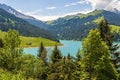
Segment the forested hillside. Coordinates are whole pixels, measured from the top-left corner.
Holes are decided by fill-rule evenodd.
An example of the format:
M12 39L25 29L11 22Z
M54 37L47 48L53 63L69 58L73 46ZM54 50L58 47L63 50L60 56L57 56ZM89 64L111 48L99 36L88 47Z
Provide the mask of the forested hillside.
M45 48L43 43L41 43L38 51L37 56L35 56L28 54L23 54L22 49L20 46L22 43L18 32L14 30L10 30L9 29L8 34L6 34L4 38L0 39L0 80L120 80L120 72L119 67L120 69L119 59L120 53L118 50L119 47L120 46L112 44L114 43L113 38L114 38L110 31L110 26L109 28L108 24L107 20L104 19L99 22L99 25L97 29L91 29L87 36L83 41L82 44L82 49L76 53L76 57L74 57L69 54L67 56L63 56L59 49L58 50L57 44L54 48L49 57L49 61L48 58L46 48Z
M17 17L23 19L31 24L43 29L45 29L49 26L47 25L42 21L39 20L31 16L26 15L20 12L19 12L10 6L9 6L5 4L0 4L0 8L11 14L12 14Z
M80 14L68 16L61 18L57 19L57 20L45 22L52 27L49 28L49 30L54 34L56 34L56 37L60 39L69 39L67 40L72 39L79 40L80 38L80 40L87 36L87 35L89 31L90 30L96 28L98 27L96 26L98 26L96 22L100 19L99 18L103 17L108 20L109 24L116 25L118 25L119 27L120 23L120 15L113 12L108 11L104 10L96 10L87 14ZM115 39L118 40L118 38ZM68 33L70 34L67 34Z
M16 17L13 15L9 13L2 9L0 9L0 29L3 31L8 31L10 29L14 29L19 31L21 35L27 36L31 36L42 37L53 40L57 40L50 34L50 32L43 29L41 29L33 25L32 25L26 21L17 17Z
M99 19L99 18L103 17L107 19L109 22L109 24L115 25L119 26L120 25L119 20L120 22L120 15L118 10L117 9L113 9L115 10L111 12L112 11L100 10L95 10L89 13L85 14L79 13L75 15L70 15L63 17L60 18L56 20L44 22L36 19L33 17L27 15L23 15L25 14L19 12L13 8L4 4L0 4L0 8L1 8L8 12L9 13L13 14L15 16L23 19L31 24L32 24L40 28L45 29L52 33L55 37L55 38L60 39L76 40L80 40L86 37L89 31L90 30L96 28L97 28L97 24L96 23ZM116 34L115 40L118 40L118 34ZM35 33L37 32L32 31ZM42 34L44 32L43 30ZM67 34L68 33L70 34Z

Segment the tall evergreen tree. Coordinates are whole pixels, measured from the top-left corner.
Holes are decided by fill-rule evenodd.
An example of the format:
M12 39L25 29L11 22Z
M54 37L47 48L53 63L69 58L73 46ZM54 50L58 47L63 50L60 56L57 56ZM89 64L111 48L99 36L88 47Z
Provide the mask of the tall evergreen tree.
M114 39L114 35L111 34L111 31L109 25L108 27L108 23L107 20L103 18L104 19L101 19L100 23L99 21L99 25L98 29L100 33L100 35L103 40L104 41L105 41L109 48L110 50Z
M38 58L39 58L43 60L46 65L47 61L47 51L42 42L41 41L40 46L38 52L38 56L37 54Z
M47 75L46 71L48 66L47 65L47 51L42 42L41 41L40 46L38 52L38 56L37 54L38 58L38 62L42 62L40 61L42 60L44 64L43 65L42 67L41 64L36 65L38 66L38 79L41 80L46 80L47 79ZM42 69L40 72L39 67L43 68Z
M82 57L80 53L80 52L79 48L78 51L76 55L76 58L77 62L80 61L80 60Z
M3 48L4 44L3 45L3 41L0 37L0 48Z
M71 53L68 53L67 58L69 60L73 59L71 58L73 57L69 54Z
M112 64L110 60L109 48L108 47L104 41L102 41L100 34L101 33L97 30L91 30L87 37L87 38L84 39L83 44L83 48L84 56L82 60L82 64L81 66L83 69L82 73L83 73L82 77L84 77L82 78L87 77L84 79L95 80L93 79L98 80L117 80L118 76L117 78L117 74L116 70Z
M110 27L109 26L107 20L103 18L99 23L99 25L98 29L100 33L100 35L103 40L103 42L104 40L109 48L110 52L111 56L112 54L111 58L112 56L112 61L114 65L116 68L117 69L118 69L119 74L120 72L120 70L117 68L120 68L120 64L119 63L120 59L119 55L120 57L120 52L118 52L118 50L120 46L119 46L116 44L114 44L114 35L112 34L111 33Z
M100 35L102 39L107 45L109 48L109 50L111 50L113 41L114 41L114 35L111 34L111 31L109 27L108 22L106 19L102 18L98 24L98 29L100 33Z
M56 44L55 47L51 54L51 60L54 64L55 63L61 60L62 59L62 55L60 51L57 46Z

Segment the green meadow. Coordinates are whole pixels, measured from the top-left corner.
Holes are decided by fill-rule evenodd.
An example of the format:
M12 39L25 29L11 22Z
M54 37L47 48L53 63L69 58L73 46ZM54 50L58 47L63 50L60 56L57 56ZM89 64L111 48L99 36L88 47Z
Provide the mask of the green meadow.
M52 46L59 45L57 46L63 45L59 43L51 40L40 37L30 37L20 36L21 42L21 47L24 47L22 48L27 47L39 47L39 46L41 42L45 45L43 46ZM0 38L2 38L3 40L4 35L8 33L6 32L2 32L0 29Z

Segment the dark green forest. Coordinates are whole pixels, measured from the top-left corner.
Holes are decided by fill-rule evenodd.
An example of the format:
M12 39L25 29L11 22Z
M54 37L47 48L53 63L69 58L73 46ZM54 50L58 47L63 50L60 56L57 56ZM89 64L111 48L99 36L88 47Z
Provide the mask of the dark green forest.
M103 17L108 20L109 23L107 24L112 25L110 24L120 26L120 22L119 24L120 19L120 15L113 12L108 11L104 10L95 10L91 12L86 14L81 14L71 15L64 17L62 17L56 20L51 21L47 21L46 24L47 24L51 27L48 27L48 30L54 34L52 35L54 35L59 39L76 40L81 40L85 38L89 32L89 30L97 28L97 24L98 26L97 22L101 19L99 18ZM120 36L116 34L114 40L118 41L118 40Z
M83 39L82 46L82 50L78 51L75 58L68 54L68 56L63 56L59 49L58 48L56 44L54 48L48 61L46 48L45 48L43 43L41 41L37 57L29 54L25 54L24 55L23 50L20 46L21 42L20 40L19 33L15 30L9 30L8 32L3 39L0 39L0 80L120 80L120 70L118 69L120 66L120 64L118 64L120 61L120 52L117 51L119 47L120 46L116 44L116 45L113 44L114 40L114 36L111 32L109 27L108 24L107 20L104 19L100 21L97 29L93 29L89 31L88 35Z
M41 37L53 40L57 41L55 40L57 39L53 37L49 31L39 28L33 25L22 19L15 16L16 15L11 14L4 10L0 8L0 30L8 32L7 31L10 29L14 29L18 31L19 31L20 35L24 36Z

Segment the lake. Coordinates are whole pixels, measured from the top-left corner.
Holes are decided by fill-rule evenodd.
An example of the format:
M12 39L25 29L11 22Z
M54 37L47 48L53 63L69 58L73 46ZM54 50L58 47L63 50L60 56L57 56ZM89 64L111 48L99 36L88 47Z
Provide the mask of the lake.
M62 55L67 56L69 52L72 56L74 56L75 57L77 52L79 51L77 50L82 48L82 42L80 41L64 40L60 40L61 43L65 45L64 46L60 46L58 47L62 54ZM28 53L36 56L38 52L38 48L24 48L24 53ZM52 47L46 47L48 54L49 57L50 55L50 54L54 48L54 46ZM118 45L118 42L117 43ZM119 44L120 44L120 43L119 42ZM120 50L120 49L119 48L119 50Z
M72 56L74 56L75 57L78 50L79 48L80 50L82 46L82 42L80 41L64 40L60 40L60 43L64 44L64 46L60 46L58 47L62 54L62 55L67 56L69 52ZM23 52L24 50L24 53L34 54L32 55L37 55L38 51L38 48L24 48ZM54 48L54 45L53 47L46 47L48 53L48 57Z

